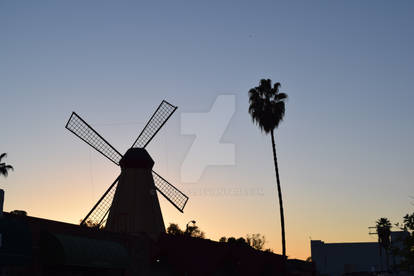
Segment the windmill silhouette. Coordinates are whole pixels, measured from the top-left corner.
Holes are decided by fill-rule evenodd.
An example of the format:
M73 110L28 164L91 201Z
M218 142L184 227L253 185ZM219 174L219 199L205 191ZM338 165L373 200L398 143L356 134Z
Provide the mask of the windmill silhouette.
M163 100L131 147L122 155L97 132L77 114L73 112L66 124L66 128L114 163L121 167L121 173L110 186L82 221L80 225L89 225L117 232L136 233L143 232L154 235L165 232L165 228L156 190L160 192L172 205L182 212L188 200L188 197L153 170L154 161L145 149L146 147L175 111L178 108Z

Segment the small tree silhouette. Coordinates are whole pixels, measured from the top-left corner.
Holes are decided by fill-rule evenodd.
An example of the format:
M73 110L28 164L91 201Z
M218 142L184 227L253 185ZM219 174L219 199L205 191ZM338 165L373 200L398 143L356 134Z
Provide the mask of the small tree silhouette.
M227 239L227 243L231 244L235 244L236 242L236 238L232 237L230 237Z
M198 226L194 225L195 226L188 226L188 227L185 232L186 235L193 237L201 238L205 238L205 234L204 232L200 230Z
M195 225L193 226L188 226L188 229L187 227L186 231L181 230L178 224L172 223L171 222L169 226L167 229L167 233L173 235L185 235L198 238L205 238L205 233L199 229L199 227Z
M171 223L170 223L169 227L167 229L167 233L173 235L183 235L184 233L180 228L178 225L179 224Z
M246 238L240 237L236 239L235 237L231 237L227 238L222 236L219 240L219 242L227 243L230 245L244 245L249 246L257 250L263 250L264 245L266 241L265 236L258 233L256 234L248 234L247 233ZM268 252L274 252L270 249L264 250Z
M246 237L246 243L257 250L263 250L263 247L266 241L265 238L265 236L257 233L258 234L248 234Z

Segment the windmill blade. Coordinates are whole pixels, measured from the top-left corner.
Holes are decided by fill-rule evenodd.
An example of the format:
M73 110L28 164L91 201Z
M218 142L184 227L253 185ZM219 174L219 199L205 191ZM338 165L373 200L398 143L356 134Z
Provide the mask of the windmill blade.
M91 146L103 155L116 164L119 165L119 162L123 156L111 145L98 133L78 115L74 111L66 124L66 128L81 139Z
M157 190L172 204L181 212L183 212L183 210L188 200L188 196L187 196L180 191L166 180L154 171L152 171L153 175L154 183Z
M120 174L116 179L94 206L83 220L82 219L81 225L86 225L92 227L96 227L100 228L105 222L105 219L108 215L113 199L117 186L120 176Z
M163 100L146 125L138 137L133 144L132 147L137 148L135 147L145 148L148 144L158 132L161 128L167 121L175 111L177 107L172 105L166 101Z

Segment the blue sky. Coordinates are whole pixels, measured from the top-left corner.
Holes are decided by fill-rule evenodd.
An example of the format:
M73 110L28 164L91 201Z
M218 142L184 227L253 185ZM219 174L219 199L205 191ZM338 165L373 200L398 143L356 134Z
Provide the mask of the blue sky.
M165 202L161 201L165 222L185 223L194 218L210 238L259 232L266 235L269 246L280 252L280 230L270 140L252 124L247 111L248 106L247 91L263 77L281 82L283 91L289 95L285 120L277 131L277 143L287 220L288 254L303 258L309 255L309 238L333 241L368 240L367 230L378 218L384 216L396 221L412 210L414 154L413 96L411 82L414 71L414 3L410 1L236 1L175 2L95 1L0 1L0 97L2 124L0 151L9 153L7 161L16 168L7 179L0 179L2 187L6 190L6 210L25 209L31 215L78 222L120 171L66 131L64 126L71 112L76 111L122 152L130 146L159 102L165 98L180 108L148 148L155 160L157 171L191 196L184 215L178 214ZM236 95L235 112L222 138L222 142L235 144L235 165L208 167L198 183L183 183L180 178L180 168L196 137L181 134L181 114L208 112L219 95ZM260 188L262 193L249 196L196 194L200 189L211 188Z

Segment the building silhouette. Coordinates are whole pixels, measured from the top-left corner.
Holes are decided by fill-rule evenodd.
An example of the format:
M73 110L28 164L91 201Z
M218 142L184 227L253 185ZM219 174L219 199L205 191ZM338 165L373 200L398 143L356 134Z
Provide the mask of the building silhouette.
M328 275L333 276L342 275L348 273L366 273L386 271L401 263L400 257L394 256L389 252L387 262L387 255L384 249L380 249L378 242L360 242L338 243L326 243L320 240L311 240L311 252L312 260L315 264L317 272L322 275ZM402 241L409 233L402 231L396 231L391 233L391 247L402 247Z

